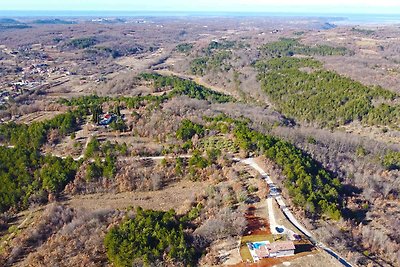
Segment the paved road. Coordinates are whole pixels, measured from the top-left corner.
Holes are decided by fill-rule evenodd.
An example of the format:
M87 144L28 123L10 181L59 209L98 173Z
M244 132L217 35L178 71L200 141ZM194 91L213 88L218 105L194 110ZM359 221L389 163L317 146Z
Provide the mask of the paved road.
M168 158L172 159L177 158L189 158L192 156L190 155L179 155L175 156L147 156L139 157L141 156L135 157L121 157L117 158L121 161L136 160L160 160ZM87 138L87 140L85 144L81 154L77 157L73 158L73 160L78 161L84 158L84 152L86 149L90 141L90 138ZM53 153L52 156L64 159L68 158L67 156L63 156ZM11 149L11 148L15 148L15 146L5 146L4 144L0 144L0 146L4 146ZM44 156L49 154L44 153L40 153Z
M306 236L311 239L315 239L314 238L310 232L302 226L287 207L282 196L278 193L274 193L276 194L273 196L269 196L268 199L270 199L275 198L280 208L284 214L293 225L298 229ZM250 166L259 172L270 188L278 188L267 173L257 164L253 158L251 158L240 161ZM271 204L272 206L272 200L271 202L270 200Z
M253 158L247 158L249 159L240 160L239 158L240 162L241 162L250 166L254 169L258 171L261 175L268 185L274 185L274 183L268 174L255 162Z
M282 226L278 225L276 221L274 212L273 207L273 198L268 196L267 201L268 217L270 228L271 233L277 235L275 234L279 234L276 227L283 228Z
M354 267L350 263L333 250L322 243L317 241L313 235L302 225L298 221L287 207L282 196L279 194L275 194L273 196L276 200L282 211L288 220L300 231L306 236L310 239L310 241L318 247L325 251L340 262L343 266L350 267ZM259 172L265 180L269 187L276 188L277 187L268 174L257 164L253 158L248 158L250 159L246 159L239 161L250 166ZM270 198L271 200L271 195Z
M138 159L142 160L158 160L167 159L184 158L189 158L193 156L189 155L179 155L177 156L158 156L140 157L124 157L119 159L122 160Z

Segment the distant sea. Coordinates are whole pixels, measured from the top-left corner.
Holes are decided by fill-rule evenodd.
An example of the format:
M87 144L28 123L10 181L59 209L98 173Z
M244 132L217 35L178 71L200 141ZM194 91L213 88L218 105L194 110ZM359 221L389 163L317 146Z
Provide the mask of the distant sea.
M393 14L341 14L340 17L343 18L337 21L332 21L333 23L343 25L367 24L400 24L400 14L397 15Z
M400 24L400 14L334 14L301 13L251 12L173 12L137 11L5 11L0 10L0 17L59 17L82 18L86 17L90 18L97 17L119 17L123 18L136 17L280 17L311 18L322 18L332 23L344 25L348 24L352 25L357 24Z

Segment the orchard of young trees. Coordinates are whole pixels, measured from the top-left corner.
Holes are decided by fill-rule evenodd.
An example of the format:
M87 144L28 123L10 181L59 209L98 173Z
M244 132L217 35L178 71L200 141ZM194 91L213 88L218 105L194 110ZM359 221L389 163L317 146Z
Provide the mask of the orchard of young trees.
M251 129L245 121L233 120L223 116L207 119L211 124L213 128L218 127L218 122L225 121L234 126L233 132L235 137L235 141L242 150L252 152L265 156L273 161L282 169L286 179L284 183L294 203L307 211L310 215L315 216L325 215L336 220L340 218L342 205L340 195L342 190L340 181L336 178L308 155L298 148L288 142L272 136L265 135Z

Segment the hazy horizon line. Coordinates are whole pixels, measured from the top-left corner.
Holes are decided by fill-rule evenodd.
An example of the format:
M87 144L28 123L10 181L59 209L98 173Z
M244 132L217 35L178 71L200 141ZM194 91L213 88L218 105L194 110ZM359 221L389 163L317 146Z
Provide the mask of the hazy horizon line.
M400 15L400 11L395 11L398 13L378 12L364 12L344 11L336 12L314 11L298 11L294 10L282 11L273 10L267 11L255 11L247 10L241 11L227 10L217 10L213 11L207 10L144 10L107 10L85 9L39 9L35 10L29 9L0 9L0 12L32 12L30 13L39 12L108 12L106 13L115 12L120 13L124 12L128 12L141 13L139 12L148 13L202 13L264 13L301 14L307 13L314 14L339 14L362 15Z
M85 10L30 10L14 9L16 10L6 9L4 10L0 9L0 12L10 13L13 12L24 12L28 13L47 12L51 13L62 12L80 13L84 12L97 13L193 13L212 14L216 13L231 14L302 14L325 15L361 15L365 16L372 15L380 15L387 16L396 15L400 15L400 12L396 13L362 12L354 12L350 11L346 12L336 12L298 11L228 11L218 10L214 11L202 10L149 10L89 10L91 9Z

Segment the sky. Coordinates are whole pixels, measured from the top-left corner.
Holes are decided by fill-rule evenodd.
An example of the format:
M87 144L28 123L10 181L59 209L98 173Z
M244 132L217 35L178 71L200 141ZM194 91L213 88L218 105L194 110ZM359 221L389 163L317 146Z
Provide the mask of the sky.
M59 11L63 10L104 11L195 11L218 12L296 12L319 13L375 13L400 14L400 0L336 0L332 1L314 0L215 0L0 0L0 10L55 10Z

